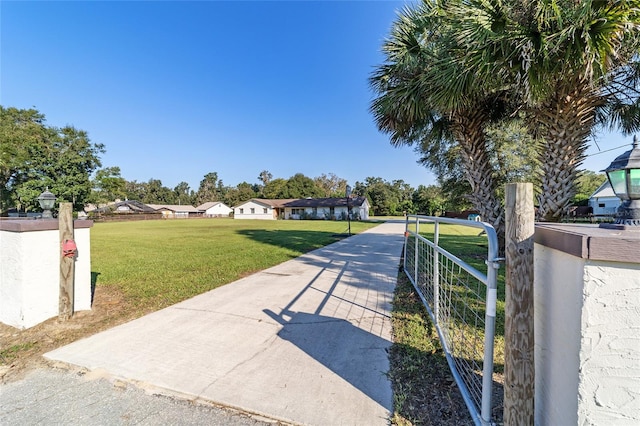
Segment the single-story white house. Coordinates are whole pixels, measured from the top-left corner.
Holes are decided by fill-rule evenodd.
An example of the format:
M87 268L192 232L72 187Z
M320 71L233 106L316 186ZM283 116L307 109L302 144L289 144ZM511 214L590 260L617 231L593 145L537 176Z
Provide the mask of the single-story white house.
M346 220L350 211L352 220L367 220L369 217L369 210L370 206L366 197L352 197L348 198L315 198L297 199L290 202L285 205L285 219L299 219L306 218L313 219Z
M593 208L593 215L597 216L602 215L615 215L621 203L621 201L615 194L608 180L607 180L592 194L588 201L589 206Z
M370 206L366 197L352 197L348 198L316 198L294 199L252 199L234 207L234 219L241 219L314 219L339 220L346 220L350 210L352 220L368 220Z
M293 199L252 199L233 207L234 219L261 219L274 220L280 218L284 218L285 205L287 202L294 201Z
M207 202L195 208L202 213L204 217L228 217L233 210L233 209L223 203L218 201L212 202Z
M192 216L197 216L201 213L196 208L190 205L164 205L148 204L147 206L162 214L162 218L187 218L191 215Z

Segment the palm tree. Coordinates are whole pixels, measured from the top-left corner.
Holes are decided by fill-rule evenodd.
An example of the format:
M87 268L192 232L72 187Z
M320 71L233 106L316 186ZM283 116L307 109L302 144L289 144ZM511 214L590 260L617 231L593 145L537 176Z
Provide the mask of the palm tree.
M434 144L452 142L458 145L466 177L472 188L470 200L475 209L479 211L484 220L492 223L500 236L504 233L503 210L497 191L493 168L486 150L485 127L504 107L502 92L493 89L486 81L477 81L471 74L465 79L458 78L459 66L455 60L459 47L449 30L445 27L435 3L425 2L413 8L405 7L394 22L390 36L382 46L387 60L375 70L370 79L370 85L379 96L372 101L370 109L380 130L389 134L392 145L418 145L419 150L427 150Z
M464 73L491 78L498 76L519 90L524 105L531 118L531 131L539 140L538 158L541 164L539 214L543 220L558 221L565 214L569 204L576 192L575 181L596 122L597 110L609 106L619 114L609 116L633 126L633 119L638 124L637 101L614 107L612 92L606 90L630 74L639 51L640 7L638 1L624 1L560 0L552 2L540 0L481 0L470 2L460 0L448 2L442 6L449 26L456 29L458 43L465 46L466 53L460 61ZM638 91L636 78L632 89Z
M610 82L604 89L607 103L597 110L596 123L603 127L607 127L613 131L620 131L624 134L628 135L636 132L640 130L640 58L635 55L627 65L610 74Z

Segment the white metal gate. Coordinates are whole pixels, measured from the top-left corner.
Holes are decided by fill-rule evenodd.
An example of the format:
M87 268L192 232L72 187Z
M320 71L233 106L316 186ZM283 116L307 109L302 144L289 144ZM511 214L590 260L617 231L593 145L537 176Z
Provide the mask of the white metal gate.
M437 331L454 378L476 425L491 425L494 343L497 294L497 273L501 260L498 256L498 239L494 228L488 223L466 220L414 215L407 215L405 232L404 269L430 315ZM478 228L486 235L488 246L486 257L487 273L483 273L438 245L442 223ZM433 241L424 237L420 231L429 224L429 233L433 232Z

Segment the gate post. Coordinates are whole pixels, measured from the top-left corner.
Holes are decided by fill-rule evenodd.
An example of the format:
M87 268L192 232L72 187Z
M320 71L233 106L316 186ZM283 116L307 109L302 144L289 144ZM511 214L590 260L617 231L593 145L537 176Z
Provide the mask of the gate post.
M414 281L417 286L421 285L420 284L419 269L419 260L420 256L419 249L419 227L420 219L416 216L415 232L416 234L414 245Z
M531 183L506 184L505 219L506 292L505 303L505 345L504 424L507 426L534 425L534 344L533 277L534 222L533 187Z
M439 253L436 248L439 247L439 222L435 220L434 227L434 243L435 247L437 247L433 249L433 281L434 303L434 309L435 323L438 324L439 323L440 305L440 299L439 295L440 287L439 259Z
M74 287L75 271L75 255L71 256L65 256L62 252L62 245L68 240L74 241L74 227L72 211L72 203L60 203L58 216L60 241L61 245L60 250L60 262L59 305L59 320L65 321L71 318L74 313L74 307L75 291Z

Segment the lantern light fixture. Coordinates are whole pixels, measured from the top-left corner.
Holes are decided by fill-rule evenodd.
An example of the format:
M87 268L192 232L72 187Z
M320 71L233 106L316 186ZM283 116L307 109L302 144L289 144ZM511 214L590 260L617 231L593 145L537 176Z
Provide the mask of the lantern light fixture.
M54 194L49 192L48 188L37 197L38 201L40 205L43 210L42 219L52 219L53 217L51 211L53 209L56 198Z
M599 227L613 229L635 229L640 230L640 149L637 136L634 136L633 140L632 149L618 156L604 171L616 196L621 199L622 203L617 210L615 223L611 224L601 224Z

